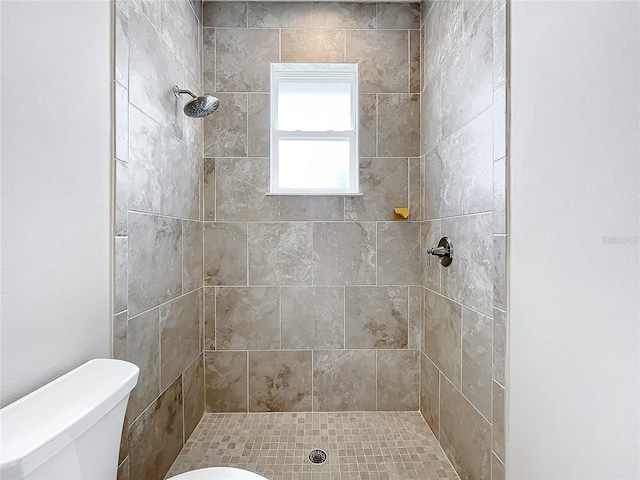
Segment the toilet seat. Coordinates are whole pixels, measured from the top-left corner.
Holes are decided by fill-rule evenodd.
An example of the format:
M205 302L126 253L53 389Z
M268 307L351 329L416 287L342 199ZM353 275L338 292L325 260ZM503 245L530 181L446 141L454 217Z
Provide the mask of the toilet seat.
M191 471L171 477L166 480L267 480L266 478L254 473L242 469L227 467L212 467L208 468L204 468Z

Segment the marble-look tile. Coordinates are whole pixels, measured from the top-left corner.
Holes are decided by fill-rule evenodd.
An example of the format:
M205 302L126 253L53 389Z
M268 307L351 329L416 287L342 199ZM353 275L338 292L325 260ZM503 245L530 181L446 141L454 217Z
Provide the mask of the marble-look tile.
M186 368L182 375L184 398L184 439L185 443L198 424L204 413L204 356L201 354L194 360L190 366Z
M129 209L150 213L198 220L201 200L199 186L201 174L201 161L199 156L181 141L136 108L132 108L129 116L130 122L129 155Z
M493 314L493 378L502 385L505 385L505 371L506 349L506 313L498 309L494 309Z
M421 358L420 407L420 411L436 438L439 438L440 432L439 405L440 379L440 373L438 369L423 352Z
M443 379L440 391L440 444L462 479L490 479L490 462L491 450L490 446L491 426L451 383Z
M215 167L216 161L212 158L205 158L203 161L203 209L204 221L216 221L215 209L216 195Z
M269 158L225 158L216 160L216 220L221 221L261 221L278 220L279 213L280 197L265 195L269 190L270 167Z
M128 321L127 312L125 311L119 314L113 316L113 358L126 361L128 357L127 352Z
M130 457L130 476L134 479L162 480L183 447L183 410L182 406L183 398L181 379L178 378L143 414L132 423L129 430Z
M410 212L409 220L413 221L418 221L422 220L422 210L421 187L421 158L409 158L409 181L408 204Z
M115 9L115 18L114 22L115 26L115 80L126 88L128 88L129 72L129 27L128 8L126 12L118 6Z
M427 177L432 194L438 197L430 211L431 215L443 217L490 211L493 207L493 174L492 133L493 125L492 110L488 109L442 142L437 149L437 155L427 155Z
M216 291L215 287L206 287L203 289L204 301L204 344L203 346L204 350L215 350L216 348L215 341L216 343L215 333L216 311L215 309L216 305Z
M338 287L309 286L307 287L281 287L282 303L281 312L282 318L282 348L299 349L321 349L344 348L344 287Z
M492 11L492 0L467 0L463 2L463 15L462 19L463 25L463 32L467 32L471 29L473 24L476 20L482 11L489 6L489 10Z
M313 411L374 411L376 407L376 352L372 350L319 350L314 352L313 359Z
M456 250L456 259L449 267L441 271L442 290L445 295L479 312L491 316L493 307L493 284L494 280L493 267L494 258L493 249L493 237L492 233L493 225L492 213L473 215L441 220L442 234L449 237L452 241Z
M473 24L472 28L464 37L461 43L447 59L442 68L442 134L445 138L491 105L493 92L492 65L493 60L492 49L492 14L491 9L485 9L478 20Z
M377 108L376 95L370 94L361 94L359 97L359 157L377 157Z
M313 20L312 11L313 7L311 3L303 2L248 2L248 27L257 29L272 28L298 28L311 27Z
M205 223L204 228L204 281L206 286L227 285L247 285L247 223L227 223L217 222L215 223Z
M128 218L129 222L128 269L129 278L128 285L128 307L130 317L167 301L180 295L182 291L182 227L181 220L172 218L141 214L130 212Z
M186 145L196 152L197 156L202 158L204 145L204 123L202 118L191 118L183 114L177 118L181 123L181 134L178 138L182 140ZM202 90L200 78L196 81L188 74L184 72L181 83L183 87L199 94ZM180 106L180 110L182 113L183 106L188 100L183 95Z
M247 153L247 134L248 100L246 93L217 93L215 97L219 98L220 105L215 114L208 116L204 119L204 134L205 138L204 155L208 157L245 157Z
M447 298L425 289L423 300L423 312L424 316L423 333L423 350L430 359L447 378L457 386L461 386L461 349L462 307Z
M249 223L248 231L249 285L296 285L311 284L312 278L312 223Z
M376 20L376 9L374 3L321 2L313 2L313 27L318 28L341 29L370 29L375 28Z
M280 348L280 293L277 287L247 287L243 288L225 287L218 287L216 291L216 350L267 350Z
M345 202L345 220L395 220L393 209L397 207L408 207L408 160L393 158L361 158L359 162L359 170L360 192L364 195L355 197L346 197Z
M278 198L279 208L279 220L284 221L340 221L344 220L344 197L340 196L282 196Z
M123 161L116 159L115 166L115 204L114 221L115 225L114 232L115 236L126 236L127 234L128 197L129 181L128 165Z
M422 0L420 3L420 11L421 17L420 21L422 27L427 17L431 12L433 6L436 2L433 0Z
M203 28L203 56L202 60L203 78L203 91L207 93L212 93L216 92L216 85L215 81L216 75L216 59L215 55L216 41L216 28ZM235 5L237 2L209 2L205 2L205 7L213 3L217 3L229 5Z
M427 221L421 223L421 244L422 286L430 289L436 292L441 292L441 287L440 276L442 268L437 257L431 256L430 265L428 265L429 259L426 250L437 246L442 235L439 220Z
M128 419L135 419L159 394L160 380L159 309L154 309L128 320L127 350L128 354L128 361L138 366L140 370L137 385L132 391L128 402L127 415Z
M506 83L503 83L494 90L493 97L494 106L493 107L493 157L495 160L500 159L506 156Z
M502 6L493 16L493 84L496 86L506 81L506 7Z
M377 222L377 285L415 285L420 283L420 263L416 261L420 256L420 222L395 221L397 222Z
M118 467L117 472L117 480L130 480L129 460L128 456Z
M280 44L279 31L271 29L216 29L216 92L269 92L270 80L270 62L279 62Z
M376 254L375 250L376 232L375 222L338 222L336 223L313 223L313 283L319 285L371 285L376 283Z
M248 142L248 155L251 157L269 157L270 153L270 94L248 94L248 130L247 134Z
M492 421L491 448L501 461L505 458L505 443L504 426L505 422L504 413L505 402L504 395L506 390L496 382L492 382L493 388L493 398Z
M378 95L378 157L405 157L418 156L420 152L420 96L416 94L391 94L389 95Z
M128 158L129 125L128 121L129 113L128 90L118 83L115 83L114 101L115 105L114 112L115 148L115 158L127 162Z
M191 7L193 12L200 23L202 24L203 18L203 6L204 0L189 0L189 3Z
M421 40L419 30L411 30L409 33L409 60L410 66L409 77L409 92L419 94L421 91L420 44Z
M493 169L493 189L494 193L493 197L494 203L494 223L493 228L494 233L506 234L506 159L504 158L494 162Z
M462 12L463 2L459 1L439 0L434 3L429 15L426 19L424 27L425 33L422 54L422 62L424 70L424 77L425 83L429 83L433 76L439 69L462 35Z
M182 224L183 232L183 293L187 293L203 286L203 227L201 222L188 221L183 220Z
M311 411L312 405L312 351L282 351L260 352L251 351L249 355L249 412L278 412Z
M401 349L407 348L408 338L408 288L395 286L383 287L367 286L363 287L345 287L345 348L352 348Z
M441 189L446 185L443 172L444 169L443 158L440 153L440 147L431 150L424 156L423 173L423 212L425 220L437 219L441 217L441 211L443 210L444 200L440 194Z
M131 8L129 20L130 43L129 58L129 101L152 118L177 136L181 135L184 115L182 111L183 99L177 99L172 92L172 86L176 83L176 79L182 79L183 67L168 48L164 48L164 43L158 32L137 8ZM158 4L167 2L148 2Z
M414 285L409 287L409 302L408 311L409 319L408 342L408 349L421 350L422 346L421 334L422 322L422 286Z
M205 353L205 395L207 412L247 412L247 351L210 351Z
M376 27L379 29L420 29L420 3L377 3L377 23Z
M377 352L377 410L400 411L416 411L419 407L420 363L420 350L381 350Z
M491 480L505 480L505 466L498 458L494 453L491 460Z
M490 418L492 392L492 319L463 307L462 326L462 392L466 397L486 418Z
M203 7L203 27L233 27L240 28L247 27L247 2L237 1L232 2L222 1L205 1Z
M439 144L442 138L441 123L441 76L439 70L424 88L421 97L421 113L420 117L421 137L421 153L427 153L434 147Z
M281 35L282 48L281 53L282 57L281 62L343 62L345 57L345 30L312 29L308 29L294 29L282 30Z
M346 61L359 63L359 87L361 93L407 93L409 87L408 32L399 30L348 30L346 41Z
M127 310L128 302L128 295L127 291L128 285L128 268L127 264L128 248L128 237L114 237L114 275L113 279L114 283L114 312L119 313Z
M200 338L202 330L202 291L199 289L161 306L160 307L160 356L161 360L160 371L161 390L166 388L200 355Z
M494 262L493 269L494 273L493 282L493 303L495 307L506 311L506 236L497 235L493 237L493 252Z

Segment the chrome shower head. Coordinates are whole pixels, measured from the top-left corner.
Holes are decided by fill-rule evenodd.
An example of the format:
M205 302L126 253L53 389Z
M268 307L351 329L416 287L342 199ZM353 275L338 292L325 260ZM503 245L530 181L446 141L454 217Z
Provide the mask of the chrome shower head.
M178 99L180 94L188 94L193 98L186 103L183 109L184 112L188 117L197 118L205 117L216 111L219 106L219 100L215 97L208 95L198 97L190 91L181 89L174 85L173 90L174 94Z

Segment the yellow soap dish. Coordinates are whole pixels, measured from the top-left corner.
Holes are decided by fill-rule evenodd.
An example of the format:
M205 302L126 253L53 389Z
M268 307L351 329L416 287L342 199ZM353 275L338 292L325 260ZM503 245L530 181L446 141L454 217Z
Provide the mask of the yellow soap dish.
M408 208L400 207L395 207L394 210L394 214L401 217L405 219L407 219L409 215L409 210Z

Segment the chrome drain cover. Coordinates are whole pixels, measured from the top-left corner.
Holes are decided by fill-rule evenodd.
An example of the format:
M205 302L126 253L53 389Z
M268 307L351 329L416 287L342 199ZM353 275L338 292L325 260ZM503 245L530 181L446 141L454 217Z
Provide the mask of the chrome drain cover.
M321 464L325 462L327 457L327 453L322 450L318 449L314 449L309 453L308 457L311 463L316 464Z

